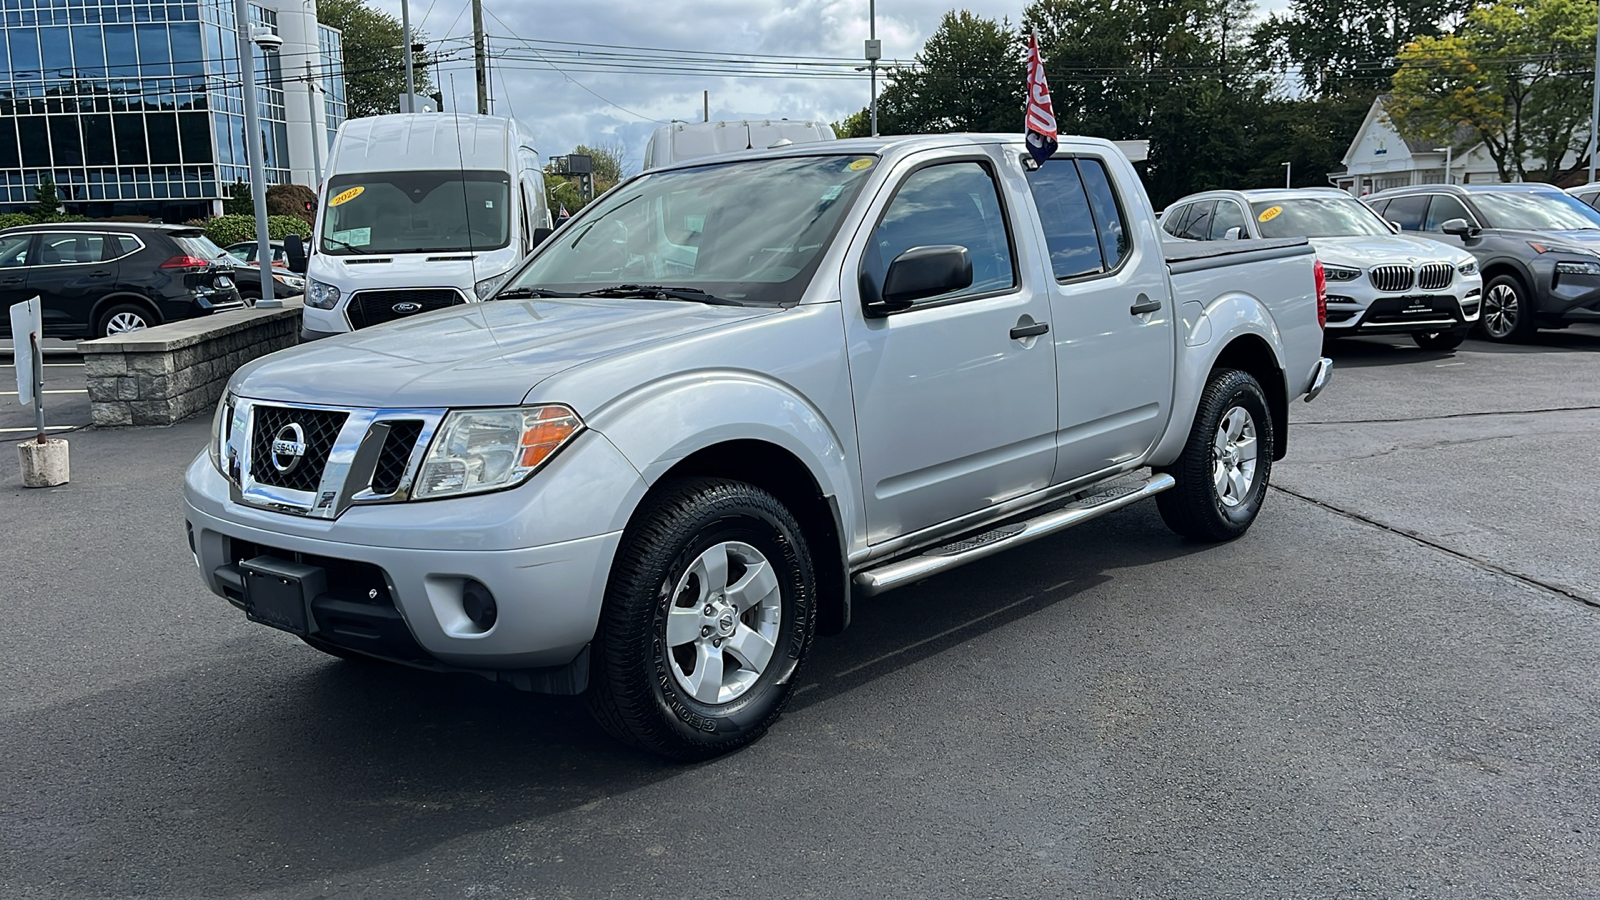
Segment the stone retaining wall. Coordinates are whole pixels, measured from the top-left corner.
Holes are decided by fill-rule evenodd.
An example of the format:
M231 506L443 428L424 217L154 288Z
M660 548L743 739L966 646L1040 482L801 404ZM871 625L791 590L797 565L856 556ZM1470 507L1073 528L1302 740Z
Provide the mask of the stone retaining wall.
M77 344L84 357L92 420L95 426L170 425L213 409L233 372L253 359L297 344L300 327L300 301L295 298L279 309L242 309Z

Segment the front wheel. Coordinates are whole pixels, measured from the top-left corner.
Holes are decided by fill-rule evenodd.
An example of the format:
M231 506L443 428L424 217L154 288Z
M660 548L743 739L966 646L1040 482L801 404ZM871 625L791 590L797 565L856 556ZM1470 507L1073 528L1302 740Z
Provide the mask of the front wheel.
M1412 332L1413 341L1423 350L1446 352L1454 350L1467 338L1467 328L1444 331L1428 332Z
M609 581L594 646L588 704L596 720L613 735L652 752L682 760L704 759L733 750L759 738L778 717L793 691L795 675L809 648L815 625L815 581L809 550L795 517L772 495L746 483L695 477L665 484L641 509L623 537Z
M1485 338L1498 342L1518 342L1530 340L1537 330L1529 292L1518 278L1510 275L1499 275L1489 281L1484 289L1482 309L1479 326Z
M1258 514L1270 476L1275 438L1266 398L1261 386L1249 373L1225 368L1213 373L1203 392L1188 441L1177 462L1167 470L1178 482L1174 488L1157 495L1157 506L1166 525L1181 536L1199 540L1227 541L1244 535Z

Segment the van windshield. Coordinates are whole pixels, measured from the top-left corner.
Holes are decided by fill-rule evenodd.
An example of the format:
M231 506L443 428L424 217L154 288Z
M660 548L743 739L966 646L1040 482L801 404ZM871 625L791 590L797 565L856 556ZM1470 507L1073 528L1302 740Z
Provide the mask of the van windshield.
M548 241L508 287L578 293L624 284L646 284L685 287L738 302L777 305L798 302L844 214L871 173L878 158L856 154L739 161L648 173L619 187L599 199Z
M481 251L503 248L510 243L510 176L504 171L417 171L340 175L330 179L326 188L319 251L334 255L352 255L454 251Z

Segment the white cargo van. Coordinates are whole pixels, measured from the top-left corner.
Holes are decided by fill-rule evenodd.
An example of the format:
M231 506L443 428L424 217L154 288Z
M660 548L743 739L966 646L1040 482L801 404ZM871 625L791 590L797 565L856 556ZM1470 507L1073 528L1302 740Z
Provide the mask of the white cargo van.
M770 119L692 123L675 123L656 129L647 144L643 166L646 170L684 160L751 149L767 149L783 141L799 143L833 140L837 137L829 124L817 122Z
M390 115L347 120L337 131L320 194L320 215L305 264L308 276L301 339L319 338L489 297L512 269L549 231L551 221L540 162L529 130L511 118L433 113Z

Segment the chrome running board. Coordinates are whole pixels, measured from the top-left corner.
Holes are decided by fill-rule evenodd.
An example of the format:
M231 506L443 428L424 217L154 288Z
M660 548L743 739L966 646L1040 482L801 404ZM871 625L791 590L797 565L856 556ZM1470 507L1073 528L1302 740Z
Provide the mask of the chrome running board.
M895 588L923 580L935 574L981 559L1010 548L1042 538L1153 496L1175 486L1174 477L1164 473L1136 482L1120 482L1055 510L929 549L918 555L864 569L853 576L854 587L864 596L873 596Z

